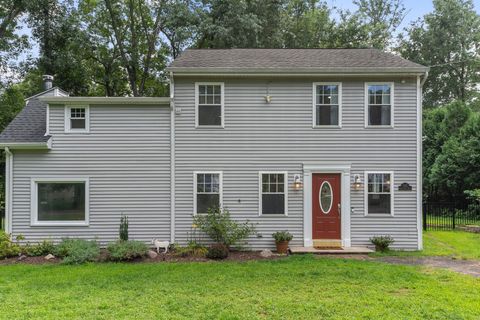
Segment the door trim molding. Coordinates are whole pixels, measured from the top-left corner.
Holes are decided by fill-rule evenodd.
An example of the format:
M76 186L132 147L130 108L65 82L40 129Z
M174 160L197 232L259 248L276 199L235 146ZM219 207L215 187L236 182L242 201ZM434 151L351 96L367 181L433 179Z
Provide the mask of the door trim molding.
M312 230L312 174L317 173L337 173L341 175L341 202L342 206L341 215L341 236L342 246L347 247L351 247L350 216L350 179L351 163L303 163L304 187L303 193L304 207L304 219L303 223L304 243L305 247L313 247Z

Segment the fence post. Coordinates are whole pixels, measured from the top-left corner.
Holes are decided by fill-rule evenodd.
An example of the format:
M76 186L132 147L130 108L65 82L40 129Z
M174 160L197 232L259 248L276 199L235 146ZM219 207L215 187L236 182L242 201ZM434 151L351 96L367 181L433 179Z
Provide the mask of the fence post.
M422 206L422 210L423 210L422 214L423 222L423 230L426 231L427 231L427 203L424 202Z
M455 205L452 211L452 230L455 230L456 226L455 226L456 210L455 211L456 206Z

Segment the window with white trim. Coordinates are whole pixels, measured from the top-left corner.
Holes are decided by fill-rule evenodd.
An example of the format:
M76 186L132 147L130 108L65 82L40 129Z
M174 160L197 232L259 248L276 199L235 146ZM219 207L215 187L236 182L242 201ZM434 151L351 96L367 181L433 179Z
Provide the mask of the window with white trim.
M196 121L198 127L223 127L223 83L197 83L197 95L196 99L197 103L196 110Z
M62 224L83 225L88 224L88 179L60 179L56 180L50 179L32 179L32 204L33 224L48 225Z
M222 188L222 181L221 173L217 172L211 173L206 173L200 172L195 174L195 214L203 214L207 213L209 209L222 206L222 194L221 196Z
M372 215L377 214L386 214L390 215L393 214L393 173L389 172L366 172L367 180L366 199L367 205L366 210L366 214Z
M366 85L367 87L367 126L392 126L393 106L393 83L382 83L376 84L370 83Z
M89 132L89 106L68 106L65 110L65 132Z
M315 110L314 108L315 119L314 126L340 126L341 108L340 102L341 100L341 85L338 83L321 83L319 84L315 84Z
M287 214L287 173L283 172L260 172L260 215L268 215L272 214L285 215Z

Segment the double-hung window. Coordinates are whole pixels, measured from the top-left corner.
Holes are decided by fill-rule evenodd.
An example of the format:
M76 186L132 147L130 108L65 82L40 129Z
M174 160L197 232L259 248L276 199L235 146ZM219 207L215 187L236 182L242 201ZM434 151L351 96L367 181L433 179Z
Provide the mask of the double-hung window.
M88 225L88 209L89 205L88 196L89 183L88 178L60 179L37 178L32 179L31 194L32 216L32 225Z
M196 83L196 127L224 127L224 87L223 83Z
M65 109L65 132L80 133L85 133L89 131L89 106L66 106Z
M314 127L334 126L341 127L341 83L314 83Z
M366 208L365 215L371 215L379 214L382 215L393 215L393 172L366 172L365 175L367 179L367 187L365 193Z
M195 197L194 204L194 214L202 214L207 213L209 209L211 209L222 206L222 172L195 172L194 175L194 193Z
M393 127L393 83L366 83L366 127L384 126Z
M259 211L260 215L287 215L287 176L287 172L260 172L259 175L260 200Z

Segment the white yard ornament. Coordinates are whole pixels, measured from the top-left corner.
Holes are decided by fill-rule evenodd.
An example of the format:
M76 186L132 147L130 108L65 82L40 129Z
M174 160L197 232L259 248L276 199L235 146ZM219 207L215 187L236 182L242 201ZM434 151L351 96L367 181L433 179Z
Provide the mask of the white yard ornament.
M160 248L162 248L166 251L163 252L166 253L168 252L168 248L170 244L170 242L168 241L162 241L158 239L153 239L152 242L157 251L157 253L161 253L159 251Z

